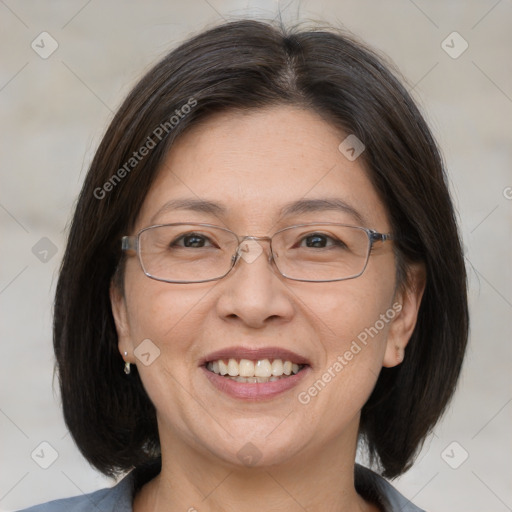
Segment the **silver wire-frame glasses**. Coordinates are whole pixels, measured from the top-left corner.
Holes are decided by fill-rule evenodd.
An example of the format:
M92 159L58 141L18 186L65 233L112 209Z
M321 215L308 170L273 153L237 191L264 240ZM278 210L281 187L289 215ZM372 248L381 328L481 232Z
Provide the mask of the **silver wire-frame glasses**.
M225 227L202 223L177 223L153 225L142 229L135 235L122 237L122 250L136 252L142 269L149 278L170 283L198 283L218 280L228 275L242 257L248 264L254 262L264 250L259 241L269 241L268 262L284 277L292 280L308 282L323 282L340 281L359 277L365 270L375 242L384 242L394 239L391 233L384 234L364 227L328 222L291 225L278 231L271 236L240 236Z

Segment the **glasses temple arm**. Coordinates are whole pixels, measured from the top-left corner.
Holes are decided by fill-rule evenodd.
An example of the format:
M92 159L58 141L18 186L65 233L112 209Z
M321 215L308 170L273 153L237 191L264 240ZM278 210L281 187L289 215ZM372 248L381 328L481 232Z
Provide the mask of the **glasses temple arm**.
M121 242L121 247L122 251L126 251L130 250L137 251L137 237L135 236L123 236Z
M386 233L381 233L371 230L370 233L370 239L372 243L376 241L379 241L384 242L390 240L396 240L396 238L390 233L384 234Z

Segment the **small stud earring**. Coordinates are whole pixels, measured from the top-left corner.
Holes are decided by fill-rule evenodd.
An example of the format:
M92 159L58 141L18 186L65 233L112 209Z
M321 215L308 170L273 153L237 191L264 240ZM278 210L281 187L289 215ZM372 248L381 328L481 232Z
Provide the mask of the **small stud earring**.
M127 375L129 375L131 371L131 366L129 362L127 361L125 361L124 369L124 373ZM129 354L125 351L124 353L125 357Z

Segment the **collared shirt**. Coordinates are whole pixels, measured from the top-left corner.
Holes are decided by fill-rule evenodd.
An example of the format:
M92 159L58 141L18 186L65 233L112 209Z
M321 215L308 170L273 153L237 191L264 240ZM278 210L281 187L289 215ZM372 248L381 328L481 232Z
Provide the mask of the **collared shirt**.
M134 470L113 487L104 489L80 496L57 500L25 509L19 512L133 512L133 500L137 490L159 473L160 467L153 466L142 470ZM367 468L356 464L355 469L355 486L358 493L366 500L376 505L383 512L426 512L417 507L402 495L386 480L376 473Z

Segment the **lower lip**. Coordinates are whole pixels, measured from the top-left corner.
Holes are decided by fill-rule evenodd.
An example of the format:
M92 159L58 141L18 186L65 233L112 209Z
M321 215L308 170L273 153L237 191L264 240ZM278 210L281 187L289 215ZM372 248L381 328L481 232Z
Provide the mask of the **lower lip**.
M310 367L306 366L296 374L278 380L273 382L259 383L241 383L209 371L205 366L201 367L209 381L219 390L234 398L249 400L262 400L272 398L291 389L301 381L309 371Z

